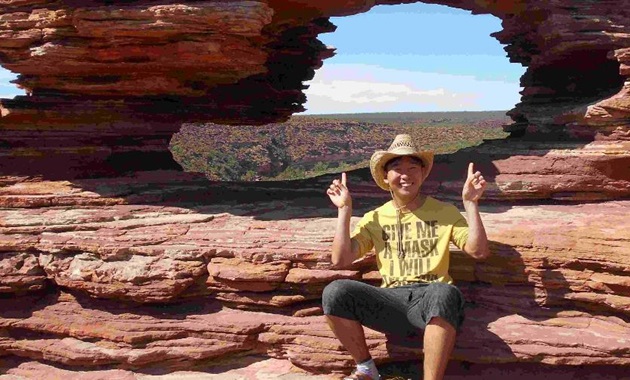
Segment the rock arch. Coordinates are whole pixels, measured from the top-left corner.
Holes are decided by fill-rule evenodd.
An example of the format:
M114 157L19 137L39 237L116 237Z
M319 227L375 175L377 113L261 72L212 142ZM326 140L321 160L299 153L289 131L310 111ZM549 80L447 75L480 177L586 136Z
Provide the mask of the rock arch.
M15 82L31 95L1 101L5 162L2 168L5 172L56 176L60 178L112 175L126 171L179 168L167 152L168 140L184 121L253 124L280 121L303 109L302 82L311 79L314 72L333 52L317 40L318 33L335 30L327 17L362 13L377 4L395 4L401 1L319 3L274 1L190 2L185 3L132 1L114 4L106 1L3 1L0 48L0 65L20 75ZM515 135L542 133L583 138L627 132L628 86L624 84L628 74L628 18L614 1L570 3L556 2L542 4L538 2L452 1L429 1L502 18L503 30L493 35L505 46L510 60L529 67L522 79L523 100L509 113L516 122L507 128ZM73 169L61 174L36 157L55 159ZM23 135L26 130L37 131L39 140L31 141ZM140 165L123 165L144 155L148 158Z

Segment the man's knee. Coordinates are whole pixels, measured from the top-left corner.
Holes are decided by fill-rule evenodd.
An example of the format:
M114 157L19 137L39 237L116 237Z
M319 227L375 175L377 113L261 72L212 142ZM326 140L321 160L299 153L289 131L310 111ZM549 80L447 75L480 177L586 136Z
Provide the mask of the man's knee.
M343 305L347 303L349 294L351 293L352 281L345 279L339 279L341 280L336 280L330 283L324 288L322 296L322 303L324 314L328 315Z
M427 324L437 317L447 322L456 329L459 329L464 319L464 299L462 294L455 286L448 284L435 282L429 285L425 294L424 311L424 318Z

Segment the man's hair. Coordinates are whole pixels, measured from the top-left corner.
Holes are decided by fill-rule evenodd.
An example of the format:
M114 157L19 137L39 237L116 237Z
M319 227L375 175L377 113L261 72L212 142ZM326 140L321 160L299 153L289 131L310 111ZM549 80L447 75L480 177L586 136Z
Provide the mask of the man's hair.
M386 162L383 167L386 173L387 172L389 171L390 167L399 161L404 157L408 157L413 161L423 167L425 167L424 161L419 158L414 156L399 156L391 159Z

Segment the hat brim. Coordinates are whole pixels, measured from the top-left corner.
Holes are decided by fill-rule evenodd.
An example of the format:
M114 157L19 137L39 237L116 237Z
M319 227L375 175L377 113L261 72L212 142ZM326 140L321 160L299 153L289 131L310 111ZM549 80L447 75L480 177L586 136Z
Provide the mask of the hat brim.
M397 157L408 156L415 157L421 160L424 164L423 175L423 181L424 181L432 169L434 158L434 153L429 151L409 152L400 152L376 151L372 156L370 162L370 170L373 178L379 187L384 190L390 190L389 186L385 181L386 172L384 166L390 160Z

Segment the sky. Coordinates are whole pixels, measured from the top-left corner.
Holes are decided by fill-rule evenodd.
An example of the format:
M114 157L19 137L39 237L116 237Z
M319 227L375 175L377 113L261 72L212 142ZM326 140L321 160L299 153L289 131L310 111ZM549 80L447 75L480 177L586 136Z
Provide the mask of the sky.
M437 5L417 3L402 5L378 6L363 14L331 19L338 29L332 33L320 34L319 40L338 49L335 56L324 61L323 67L317 70L314 79L308 82L306 114L381 112L475 111L492 110L509 110L520 101L520 78L525 70L520 64L510 63L502 45L489 34L502 30L500 19L490 15L473 15L468 11Z
M319 38L323 43L337 48L336 55L324 61L323 67L317 70L314 79L305 83L310 86L305 92L307 96L306 114L386 112L472 111L495 110L510 110L520 99L519 79L525 69L518 64L510 63L501 44L489 34L501 30L500 19L490 15L473 15L468 11L437 5L417 3L403 5L377 6L363 14L331 19L338 29L332 33L321 34ZM0 98L10 98L24 92L8 82L17 76L0 67Z
M23 95L25 91L18 89L15 85L10 83L10 81L16 78L16 75L5 69L0 66L0 98L12 98L16 95Z

